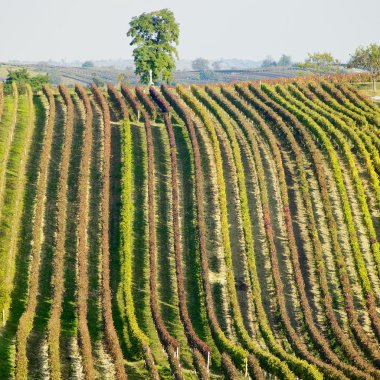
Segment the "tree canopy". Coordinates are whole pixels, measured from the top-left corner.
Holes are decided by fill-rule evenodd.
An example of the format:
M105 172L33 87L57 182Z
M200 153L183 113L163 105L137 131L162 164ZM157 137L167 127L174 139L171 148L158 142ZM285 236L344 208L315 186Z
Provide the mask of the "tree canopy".
M192 62L192 69L195 71L205 71L209 70L209 62L207 59L203 58L198 58Z
M271 56L267 56L263 61L261 66L264 68L270 67L272 66L276 66L277 64Z
M287 55L283 54L280 58L277 64L279 66L291 66L292 62L291 57Z
M135 46L133 53L136 68L135 73L140 76L142 83L149 84L149 71L152 70L152 77L154 82L162 80L170 83L173 78L172 73L175 68L175 60L178 56L177 48L179 41L179 25L175 20L174 13L167 8L162 10L143 14L132 19L130 23L130 28L126 36L132 37L131 46Z
M376 79L380 72L380 46L374 43L366 47L359 47L351 57L350 62L349 60L348 66L365 70L369 72L371 76L373 84L373 90L376 91Z
M339 72L339 61L332 56L332 54L326 52L324 53L317 52L315 53L308 53L308 57L305 62L299 65L300 68L311 70L311 71L323 74L330 73L335 73Z
M94 67L94 63L91 61L86 61L82 64L82 68L92 68Z
M39 74L32 77L29 72L25 67L20 69L12 70L13 69L8 70L8 75L6 79L6 84L10 84L14 81L21 88L25 87L26 82L30 84L33 90L40 90L43 84L46 84L50 82L50 78L48 74Z
M214 70L221 70L222 65L222 61L220 60L218 61L216 61L212 63L212 66Z

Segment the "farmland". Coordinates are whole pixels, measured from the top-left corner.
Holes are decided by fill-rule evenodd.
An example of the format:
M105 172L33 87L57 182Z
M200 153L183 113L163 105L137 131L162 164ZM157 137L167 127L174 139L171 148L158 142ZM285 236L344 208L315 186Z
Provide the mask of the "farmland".
M0 379L246 379L380 379L380 107L359 90L356 83L364 79L357 75L291 78L229 84L148 87L112 86L46 86L35 94L28 84L21 86L0 84L0 309L3 315L0 330Z

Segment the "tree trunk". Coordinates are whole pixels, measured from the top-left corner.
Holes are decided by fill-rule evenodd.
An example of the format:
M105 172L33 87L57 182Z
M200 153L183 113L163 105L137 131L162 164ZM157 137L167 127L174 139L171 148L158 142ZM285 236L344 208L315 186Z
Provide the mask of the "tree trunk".
M376 77L374 77L372 78L373 86L373 91L376 92Z

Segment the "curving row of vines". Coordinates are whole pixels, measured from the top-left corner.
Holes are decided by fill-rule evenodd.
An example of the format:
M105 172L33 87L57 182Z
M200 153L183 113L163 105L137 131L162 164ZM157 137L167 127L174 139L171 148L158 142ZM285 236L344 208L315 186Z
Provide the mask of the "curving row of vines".
M197 86L128 87L109 84L105 87L45 87L34 95L31 88L0 87L0 304L2 323L0 330L0 378L28 379L40 376L52 378L181 379L379 379L380 375L380 106L360 92L355 83L365 75L275 79L259 82Z

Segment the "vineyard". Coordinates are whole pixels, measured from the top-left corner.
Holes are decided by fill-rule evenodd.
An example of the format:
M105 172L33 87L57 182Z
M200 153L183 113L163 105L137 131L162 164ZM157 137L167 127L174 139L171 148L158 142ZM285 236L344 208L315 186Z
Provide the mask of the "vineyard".
M380 107L356 89L353 76L327 76L323 78L289 78L223 85L140 87L84 87L46 86L34 95L30 86L0 85L0 309L2 313L0 332L0 379L246 379L380 379Z

